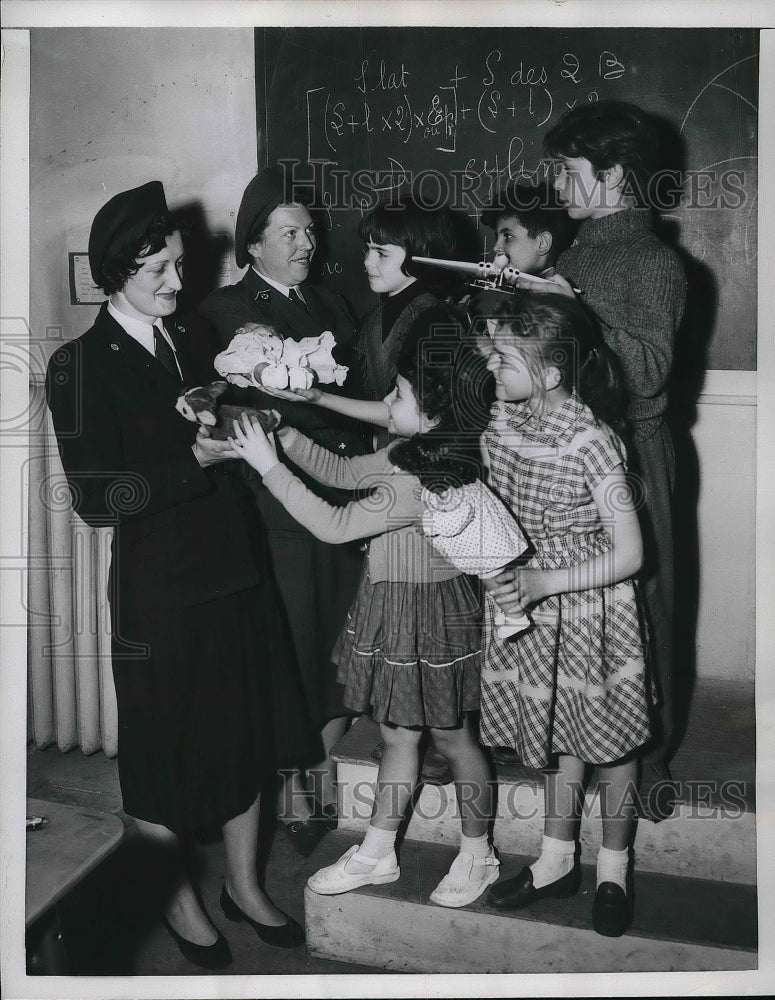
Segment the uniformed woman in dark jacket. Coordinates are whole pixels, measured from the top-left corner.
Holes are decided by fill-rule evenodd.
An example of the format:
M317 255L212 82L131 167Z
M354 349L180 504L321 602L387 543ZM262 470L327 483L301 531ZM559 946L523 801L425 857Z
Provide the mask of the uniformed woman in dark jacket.
M90 525L111 525L114 531L109 588L112 622L112 658L119 717L118 761L124 808L145 836L176 849L201 827L222 827L227 869L220 903L228 919L247 921L265 942L288 947L303 942L302 928L273 905L258 884L256 869L260 792L275 769L277 752L291 757L304 751L296 743L314 728L298 716L304 704L285 669L294 660L278 627L278 603L263 526L239 480L228 473L234 453L228 444L207 437L175 412L175 401L183 387L212 381L216 346L202 320L184 324L172 318L181 284L183 242L168 212L162 183L152 182L115 196L96 214L90 234L89 256L94 282L109 295L90 330L54 353L48 368L47 395L75 511ZM205 968L223 968L232 961L228 943L206 914L182 864L163 921L185 956Z

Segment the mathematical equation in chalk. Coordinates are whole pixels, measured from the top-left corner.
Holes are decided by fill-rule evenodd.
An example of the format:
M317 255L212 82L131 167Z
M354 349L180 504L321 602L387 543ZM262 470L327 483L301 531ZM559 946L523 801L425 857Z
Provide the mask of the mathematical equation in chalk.
M580 102L597 102L607 84L620 79L628 71L623 61L611 50L602 50L593 58L582 59L573 52L563 52L552 66L542 62L534 65L524 58L507 57L500 49L491 49L481 65L466 70L456 63L448 74L429 84L422 81L425 77L403 61L392 62L377 56L362 59L360 70L344 93L323 85L306 89L307 153L309 161L335 156L352 135L382 134L402 144L429 143L441 153L456 153L462 132L474 136L479 132L494 135L516 125L544 128L556 112L558 116Z

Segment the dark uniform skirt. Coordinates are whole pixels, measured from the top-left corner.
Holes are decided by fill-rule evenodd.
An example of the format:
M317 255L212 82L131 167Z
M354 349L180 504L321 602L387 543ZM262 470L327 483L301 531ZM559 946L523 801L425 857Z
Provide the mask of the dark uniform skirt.
M342 688L336 681L336 669L331 659L331 654L356 592L363 564L363 552L357 543L331 544L319 540L297 522L264 487L254 486L266 531L276 581L282 600L307 703L318 730L332 719L353 713L342 701Z
M114 631L112 644L119 727L118 763L124 808L129 815L162 825L178 833L221 824L247 810L279 764L312 764L322 753L305 705L288 639L280 625L274 588L259 586L194 606L162 610L121 606L118 626Z

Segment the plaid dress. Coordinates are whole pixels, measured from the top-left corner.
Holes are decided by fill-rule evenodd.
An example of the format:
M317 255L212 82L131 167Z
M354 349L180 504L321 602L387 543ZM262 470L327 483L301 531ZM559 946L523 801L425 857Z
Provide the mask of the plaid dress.
M529 610L535 626L509 640L498 640L494 624L495 604L487 595L485 608L484 663L481 679L481 739L487 745L513 747L528 766L546 768L553 754L568 753L590 764L612 763L649 740L649 705L640 616L631 579L608 587L551 596ZM588 408L574 394L558 410L538 420L526 403L498 402L483 440L490 462L492 488L516 514L535 551L525 565L540 569L569 568L612 549L591 492L612 470L625 465L624 445L606 425L598 424Z

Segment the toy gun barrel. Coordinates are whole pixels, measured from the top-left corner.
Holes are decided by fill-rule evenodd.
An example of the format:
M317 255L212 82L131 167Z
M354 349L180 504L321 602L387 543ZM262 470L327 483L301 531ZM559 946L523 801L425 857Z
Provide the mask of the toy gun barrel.
M468 274L481 275L483 272L483 266L475 263L444 259L440 259L413 255L411 259L414 262L435 266Z
M532 282L545 283L552 283L550 279L520 271L509 266L503 267L494 262L485 262L477 263L417 256L413 255L411 259L415 262L439 267L457 271L462 273L474 275L481 279L497 279L500 275L513 276L523 274L526 279ZM582 294L580 289L574 287L573 291L577 294Z

